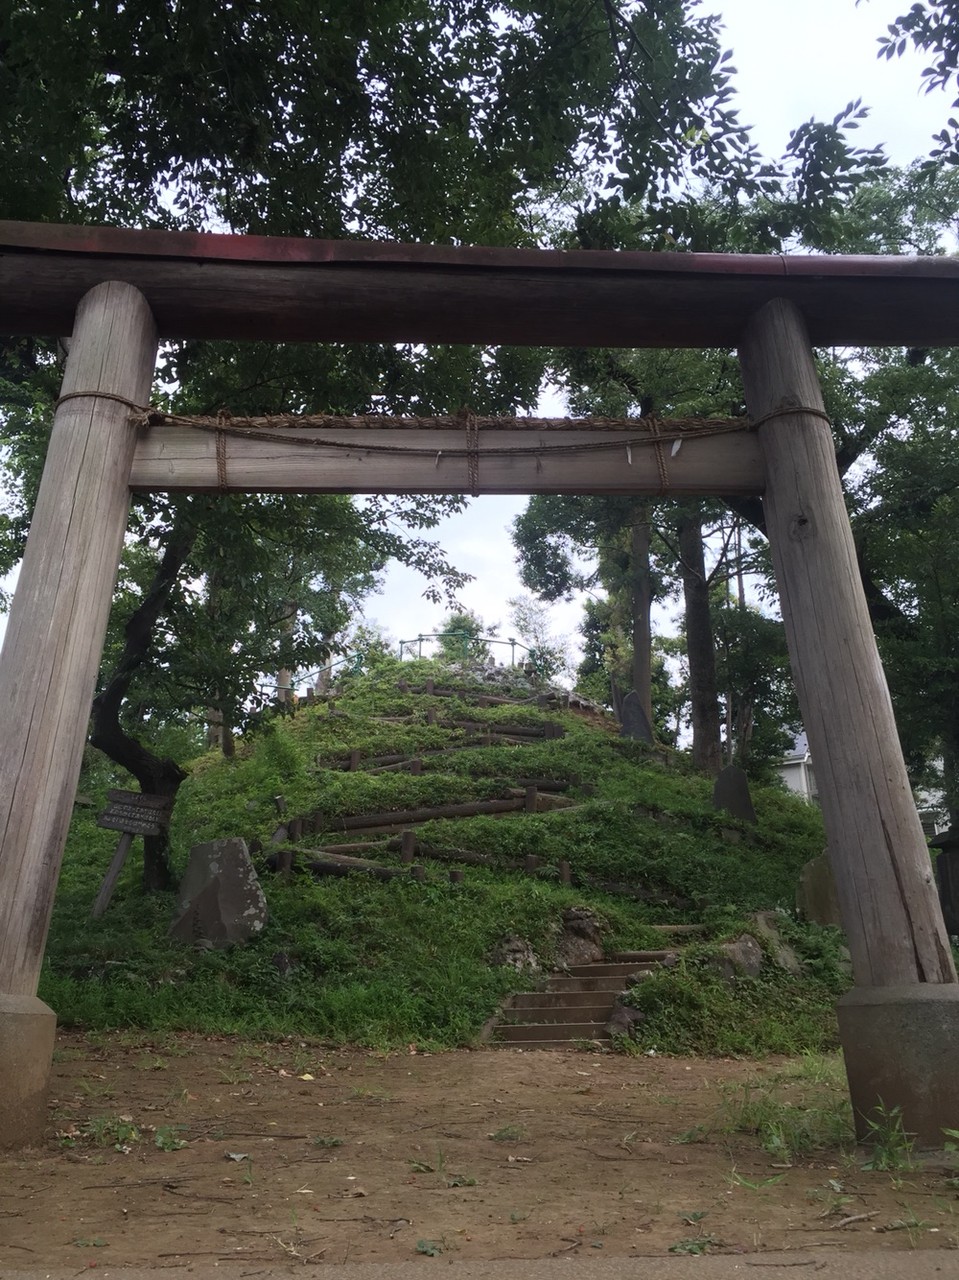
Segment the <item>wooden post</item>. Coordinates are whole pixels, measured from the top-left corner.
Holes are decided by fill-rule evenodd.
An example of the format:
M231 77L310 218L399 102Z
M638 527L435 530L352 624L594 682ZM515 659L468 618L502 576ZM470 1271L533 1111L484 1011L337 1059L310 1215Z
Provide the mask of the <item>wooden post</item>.
M411 864L415 855L417 847L417 837L415 831L410 830L406 830L401 833L401 861L406 864Z
M91 919L96 919L102 916L109 905L118 880L130 851L134 837L134 833L124 832L120 837L118 844L91 911Z
M47 457L0 661L0 714L4 732L0 749L0 992L32 996L36 990L63 847L70 819L92 700L129 509L129 476L136 440L126 399L142 405L149 396L156 350L155 324L144 298L133 286L109 281L90 290L79 304L62 390L64 400L56 411ZM95 391L123 399L97 398Z
M569 887L572 883L572 874L570 862L566 860L560 860L558 864L559 876L561 884Z
M525 790L524 805L526 813L535 813L537 808L538 790L536 786L527 786Z
M886 682L869 619L835 459L834 446L802 317L794 305L781 299L768 303L750 319L740 349L748 411L755 421L765 420L758 433L766 470L765 517L793 671L816 772L832 867L858 986L877 987L956 982L956 973L938 902L930 858L905 769Z

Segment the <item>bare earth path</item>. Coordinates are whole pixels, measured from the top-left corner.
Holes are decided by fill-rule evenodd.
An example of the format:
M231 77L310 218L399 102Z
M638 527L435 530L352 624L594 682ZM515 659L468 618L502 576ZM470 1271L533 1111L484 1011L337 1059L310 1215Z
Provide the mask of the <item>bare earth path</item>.
M925 1162L920 1170L862 1171L865 1153L833 1150L792 1162L764 1151L753 1134L719 1131L717 1113L728 1127L742 1099L774 1090L776 1098L809 1107L829 1106L836 1086L811 1081L793 1064L621 1057L580 1052L463 1051L440 1055L343 1052L292 1042L265 1045L189 1036L92 1036L62 1035L55 1068L50 1138L43 1148L0 1159L0 1276L37 1268L69 1269L243 1264L243 1275L263 1274L272 1265L542 1259L673 1258L702 1253L834 1259L860 1250L956 1250L959 1245L959 1185L944 1158ZM959 1255L941 1254L944 1274L959 1274ZM708 1129L705 1141L677 1141L697 1125Z

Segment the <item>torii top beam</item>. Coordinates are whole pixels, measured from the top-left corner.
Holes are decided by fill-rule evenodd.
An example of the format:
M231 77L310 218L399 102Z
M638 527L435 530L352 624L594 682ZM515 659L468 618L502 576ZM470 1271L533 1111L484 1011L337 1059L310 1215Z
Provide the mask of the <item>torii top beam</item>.
M959 258L937 257L734 255L481 248L276 238L0 222L0 333L50 335L69 334L79 299L103 280L127 281L146 296L162 337L286 341L363 341L643 347L737 347L748 318L773 297L792 301L801 310L814 345L959 345Z

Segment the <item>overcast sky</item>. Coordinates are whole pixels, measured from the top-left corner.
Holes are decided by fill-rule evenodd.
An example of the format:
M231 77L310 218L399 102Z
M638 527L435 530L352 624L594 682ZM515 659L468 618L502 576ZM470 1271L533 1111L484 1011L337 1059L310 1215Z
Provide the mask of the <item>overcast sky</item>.
M814 115L821 120L835 116L852 99L861 98L871 113L858 132L863 146L883 144L893 163L905 164L929 151L931 135L944 126L952 96L922 93L920 72L926 61L909 49L901 59L879 61L877 41L897 15L910 9L909 0L817 0L703 0L702 9L721 13L725 26L725 46L733 50L740 119L753 127L753 138L765 153L776 156L783 153L791 130ZM500 624L500 635L509 635L506 599L522 593L509 536L509 523L526 506L523 497L486 497L474 499L468 512L445 521L436 535L456 565L476 579L461 592L461 601L490 624ZM369 599L365 614L398 641L438 630L446 610L422 600L423 583L417 575L396 567L386 574L383 593ZM574 636L581 616L579 603L553 606L554 631ZM549 411L563 412L553 401Z

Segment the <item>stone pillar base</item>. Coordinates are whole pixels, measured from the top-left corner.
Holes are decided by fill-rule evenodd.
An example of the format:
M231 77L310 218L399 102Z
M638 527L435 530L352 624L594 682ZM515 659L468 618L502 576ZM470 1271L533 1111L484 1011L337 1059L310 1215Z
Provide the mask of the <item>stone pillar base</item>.
M868 1119L875 1119L879 1102L887 1111L900 1106L904 1131L914 1136L918 1146L942 1149L944 1142L943 1128L959 1128L959 1071L955 1065L959 1054L959 984L924 984L900 987L855 987L841 998L837 1006L840 1035L858 1139L869 1140Z
M37 997L0 994L0 1148L5 1150L27 1146L40 1141L47 1126L47 1099L56 1028L56 1014Z

